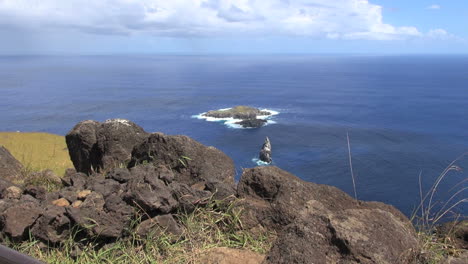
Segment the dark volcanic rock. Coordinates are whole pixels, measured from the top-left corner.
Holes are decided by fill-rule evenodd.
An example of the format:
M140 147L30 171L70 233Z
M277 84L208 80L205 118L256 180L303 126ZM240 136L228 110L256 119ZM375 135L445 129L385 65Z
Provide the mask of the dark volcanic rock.
M266 263L408 263L414 255L418 247L418 243L413 226L406 217L393 207L379 203L368 203L355 200L340 190L330 186L304 182L293 175L274 167L257 167L257 168L245 170L238 185L238 195L242 198L246 198L252 206L246 215L251 218L246 221L253 225L257 222L261 225L278 230L279 236L266 259Z
M265 111L263 111L259 109L251 107L245 106L238 106L225 110L217 110L209 111L203 115L208 117L223 118L232 118L245 120L250 119L256 119L257 116L262 116L269 115L272 113Z
M160 215L150 219L144 221L139 224L136 231L138 235L142 237L149 236L157 237L163 232L171 235L178 236L182 235L183 230L170 214L165 215Z
M142 142L146 138L147 134L142 128L130 121L121 119L112 119L101 123L90 120L79 122L66 136L66 140L70 156L77 171L89 174L96 172L101 172L128 162L131 157L131 152L134 146Z
M37 220L31 230L32 235L37 238L45 242L55 244L63 241L69 238L70 233L72 227L70 219L66 215L66 208L53 205L48 205L44 210L41 215Z
M40 215L42 211L38 204L33 202L17 202L15 203L6 204L4 211L0 213L0 226L2 229L1 231L13 240L13 241L18 242L26 238L27 232L31 226L35 223L36 220Z
M174 180L180 183L185 183L189 185L202 181L221 181L230 184L234 184L235 167L232 160L222 152L213 147L208 147L186 136L175 136L165 135L161 133L153 133L142 143L136 146L132 153L132 160L128 166L133 166L147 162L153 163L157 166L163 166L172 171L175 176Z
M240 125L244 128L257 128L261 127L267 123L267 121L262 119L258 119L254 118L256 119L246 119L239 122L234 123Z
M20 180L21 174L23 167L21 163L13 157L9 151L4 147L0 145L0 179L10 181Z
M117 196L111 195L105 199L101 194L94 192L87 196L83 203L78 208L66 207L67 213L74 222L83 229L88 237L104 239L115 239L123 236L126 227L128 227L132 217L133 210Z
M66 135L66 141L70 156L76 170L76 171L81 172L88 174L98 170L99 166L99 161L102 154L98 152L97 143L97 133L99 129L100 123L96 121L91 120L87 120L79 123Z
M173 190L173 193L179 204L178 209L182 212L189 213L193 211L196 207L205 204L209 200L212 194L208 191L192 188L186 184L182 183L174 182L171 186Z
M124 196L126 201L131 205L144 210L146 214L164 213L168 213L174 210L178 206L178 202L173 196L172 189L168 186L163 181L158 178L158 174L155 167L151 165L144 165L136 167L131 170L133 177L127 184L127 191Z
M268 137L266 137L265 141L259 154L259 159L262 161L267 163L271 163L272 161L271 154L272 156L272 149L270 141Z

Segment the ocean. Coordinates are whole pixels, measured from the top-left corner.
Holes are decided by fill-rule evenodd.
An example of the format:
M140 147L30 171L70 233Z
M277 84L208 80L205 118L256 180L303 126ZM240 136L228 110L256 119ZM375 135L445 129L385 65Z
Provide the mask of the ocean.
M101 121L112 118L130 119L148 131L187 135L207 145L212 145L229 155L235 161L238 179L243 169L256 166L255 159L266 136L270 138L272 144L274 165L290 172L307 181L335 186L354 196L348 156L347 134L349 135L357 197L363 200L381 201L395 206L409 216L420 201L419 174L423 191L427 191L447 165L468 150L468 56L316 56L308 55L234 56L131 55L123 56L0 56L0 131L41 131L64 135L79 121L90 119ZM232 107L237 105L248 105L277 112L266 126L258 129L240 129L222 121L212 122L196 118L199 114L207 111ZM436 198L442 204L458 190L466 186L468 158L463 157L456 163L463 171L451 170L438 187ZM467 216L468 207L463 204L454 210ZM467 191L461 193L452 202L466 197Z

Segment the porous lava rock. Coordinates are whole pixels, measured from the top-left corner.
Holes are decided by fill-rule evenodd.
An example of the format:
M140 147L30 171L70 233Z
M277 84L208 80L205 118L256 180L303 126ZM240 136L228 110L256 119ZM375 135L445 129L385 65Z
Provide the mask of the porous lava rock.
M334 187L305 182L293 175L276 167L259 167L245 170L238 185L238 195L254 204L248 214L250 223L257 223L271 229L277 230L279 235L267 257L264 263L409 263L414 257L418 249L418 242L413 226L403 214L391 206L375 202L364 202L353 199L345 193Z
M96 121L90 120L83 121L77 124L66 136L66 140L70 156L76 171L88 174L95 172L102 172L115 167L128 163L131 157L131 153L134 146L142 142L148 136L143 128L128 120L122 119L111 119L101 123Z
M149 163L165 167L174 173L174 181L191 185L198 182L220 181L230 184L234 184L235 168L233 162L229 157L219 150L213 147L206 146L186 136L179 135L173 136L160 133L153 133L140 144L135 147L132 153L132 159L129 166L134 166L138 164Z

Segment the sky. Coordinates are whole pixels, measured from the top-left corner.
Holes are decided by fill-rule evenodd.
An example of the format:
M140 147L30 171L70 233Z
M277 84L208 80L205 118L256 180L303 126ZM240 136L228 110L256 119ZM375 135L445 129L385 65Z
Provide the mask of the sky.
M0 54L7 55L36 54L228 54L468 54L468 0L275 0L0 0Z

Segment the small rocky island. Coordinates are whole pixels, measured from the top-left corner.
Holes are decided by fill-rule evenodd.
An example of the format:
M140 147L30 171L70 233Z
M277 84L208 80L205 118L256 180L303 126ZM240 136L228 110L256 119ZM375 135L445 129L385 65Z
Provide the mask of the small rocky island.
M269 116L273 114L268 111L261 110L257 108L246 106L237 106L227 109L215 110L209 111L201 115L205 117L221 118L219 119L228 118L238 119L242 121L234 123L240 125L244 128L257 128L261 127L267 123L267 120L258 117L263 116Z
M272 152L272 149L270 141L268 137L266 137L265 141L259 154L259 159L264 162L268 164L271 164L272 160L271 156Z

